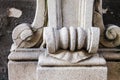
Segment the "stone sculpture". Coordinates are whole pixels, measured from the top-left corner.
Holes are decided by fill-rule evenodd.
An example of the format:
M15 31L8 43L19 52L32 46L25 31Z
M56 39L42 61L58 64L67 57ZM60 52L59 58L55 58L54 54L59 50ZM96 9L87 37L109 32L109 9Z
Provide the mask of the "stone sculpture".
M70 28L63 27L62 29L58 30L50 27L46 27L44 31L44 40L46 43L47 50L46 54L47 54L51 53L49 54L59 59L61 59L72 62L78 62L82 60L90 57L91 55L89 54L88 53L89 53L94 54L92 53L97 53L99 41L99 38L100 32L98 28L95 28L91 27L90 32L88 34L90 34L92 35L89 35L91 38L92 39L88 39L88 45L89 43L88 47L89 45L88 50L88 52L87 54L87 50L86 52L84 51L80 51L83 50L83 46L84 48L86 43L87 37L88 35L87 35L87 31L86 33L85 30L79 27L75 28L76 27L68 27Z
M42 9L38 5L37 9L39 8L36 13L36 16L32 25L31 25L24 23L19 25L13 30L13 34L12 36L14 43L11 49L11 51L15 49L16 48L27 48L34 47L40 45L43 47L46 44L47 51L46 54L50 53L53 56L59 59L67 60L72 62L73 61L78 62L82 60L86 59L92 56L94 54L92 53L97 53L99 42L100 33L99 28L93 27L92 26L92 18L93 10L92 8L94 4L94 0L91 0L91 5L90 3L89 8L82 8L86 6L86 1L82 0L80 1L76 1L80 6L78 9L78 24L76 24L72 23L76 26L72 27L69 27L69 25L74 21L69 21L66 23L66 19L64 17L61 16L65 14L66 16L66 11L62 13L62 9L61 4L65 1L57 0L49 0L47 1L48 9L48 27L45 28L44 27L45 22L46 18L45 16L47 11L46 5L46 1L42 0L36 0L38 1L37 4L39 5L43 5ZM70 18L73 16L67 15L69 19ZM60 52L59 49L64 50L66 50L61 52ZM100 9L98 8L102 6L97 6L97 9ZM40 25L38 25L38 20L40 23ZM102 2L96 2L99 4ZM62 21L63 19L61 18L64 18L65 20L63 21ZM36 19L39 17L41 19ZM87 10L84 9L89 9L89 11ZM74 58L72 60L71 56L72 57ZM96 11L96 7L95 5L95 9ZM64 25L66 26L68 27L64 27ZM41 43L42 41L43 39L43 43ZM55 54L57 55L53 55L53 53ZM41 9L44 11L39 10ZM43 27L44 28L44 32L43 29ZM59 51L59 53L56 52ZM42 14L37 14L40 13ZM42 36L43 33L43 38ZM85 48L87 49L82 49ZM80 51L83 50L85 51ZM90 53L92 54L87 54ZM67 56L66 58L64 57ZM73 14L72 12L71 14ZM75 61L74 59L75 57ZM63 8L64 10L64 7ZM90 19L87 19L88 18ZM72 52L72 55L71 54ZM77 55L79 56L76 56ZM62 55L62 58L61 57Z
M14 32L15 32L19 31L16 29L13 31L13 42L14 40L13 48L11 49L15 49L16 47L27 47L25 48L30 47L34 47L36 45L37 45L37 46L41 44L42 40L43 27L46 25L47 20L46 16L47 18L46 14L47 16L47 10L46 3L47 5L46 1L43 1L41 0L37 2L37 5L40 1L40 5L43 5L43 7L39 7L38 5L39 10L37 10L36 15L36 16L32 25L26 24L28 23L17 25L19 26L15 27L21 30L21 33L24 30L24 27L18 27L21 26L25 26L29 28L30 31L31 29L31 33L32 35L34 34L38 33L40 36L39 35L40 41L39 39L35 41L34 40L32 45L32 42L24 43L24 45L22 43L22 46L20 46L21 42L21 41L16 40L14 37L17 37L21 34L21 37L25 35L30 37L29 33L28 35L26 34L23 35L23 34L25 31L22 33L19 34L19 35L15 34ZM93 22L93 26L96 26L100 28L101 35L100 39L101 38L100 40L101 44L107 47L115 47L119 46L119 42L118 38L114 39L112 39L113 41L106 40L105 37L106 37L108 40L110 36L114 36L115 38L114 34L117 34L119 37L118 29L119 31L119 27L115 26L117 27L111 27L111 26L106 30L103 23L102 14L102 0L95 0L94 5L94 9ZM62 18L61 7L60 3L61 5L61 0L55 1L57 2L53 4L57 4L57 7L56 5L52 5L52 6L50 5L54 3L51 3L52 1L49 2L49 0L48 1L48 8L49 12L48 13L50 16L48 16L49 20L48 22L48 26L53 26L60 29L61 27L62 29ZM55 12L57 14L53 16L52 14L53 12L51 9L51 8L55 8L53 10L57 10L56 12L54 11L54 14ZM105 36L104 34L106 31L106 35L109 31L110 30L111 30L112 29L111 35L109 32L109 36L107 35ZM81 24L83 23L79 24L78 22L78 26L85 26ZM27 39L22 40L23 39L20 39L24 42ZM30 46L23 46L25 45L28 44L26 45L30 44ZM39 20L37 15L39 15L40 19ZM79 20L83 18L81 18L80 17L78 21L81 21ZM41 13L40 15L37 13ZM39 21L40 23L38 26ZM52 18L50 17L52 16L53 17ZM118 31L115 31L116 29ZM82 14L81 12L80 14ZM49 19L53 19L51 20ZM114 28L115 30L113 30ZM30 36L32 37L34 37L32 36ZM42 10L44 11L41 11ZM54 24L56 25L53 25ZM114 31L116 32L113 32ZM36 41L36 44L35 43ZM34 36L35 37L35 35Z
M100 43L104 46L108 48L111 48L120 46L119 37L120 36L119 31L120 30L119 26L112 24L108 24L105 28L104 22L103 24L102 11L102 1L100 0L96 0L95 3L94 17L93 24L94 22L94 26L98 26L100 29L101 30Z
M104 27L102 19L102 0L37 0L37 5L35 18L32 24L30 25L26 23L21 24L16 27L13 31L12 37L14 42L11 49L11 54L9 57L10 60L20 60L22 61L24 60L29 61L33 60L34 65L36 61L37 62L37 66L32 66L32 68L34 67L32 74L36 76L37 74L36 80L78 80L80 79L85 80L89 79L90 80L107 80L107 73L106 62L104 58L98 54L99 43L100 37L104 31L103 32ZM15 71L16 70L10 71L14 64L16 66L19 66L15 64L11 61L9 63L9 67L10 79L13 80L13 75ZM24 48L24 50L18 50L18 48ZM28 62L26 63L22 63L25 67ZM29 70L31 66L27 66L28 71ZM23 67L22 68L23 70L27 70ZM18 54L19 53L22 55L18 56ZM21 74L17 76L22 76L22 74ZM69 75L70 76L65 76L65 75ZM16 55L17 55L17 59L16 59ZM40 50L35 50L38 49ZM55 75L50 75L53 74Z

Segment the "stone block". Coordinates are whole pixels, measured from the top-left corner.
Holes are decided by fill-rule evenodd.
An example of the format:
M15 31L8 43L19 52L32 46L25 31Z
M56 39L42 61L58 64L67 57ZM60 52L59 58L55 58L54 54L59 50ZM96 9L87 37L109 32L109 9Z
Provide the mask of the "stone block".
M37 69L37 80L107 80L107 67L103 66L86 67L40 67L40 65Z
M8 70L9 80L36 80L36 71L37 61L27 61L21 62L13 61L9 61L8 66Z
M108 70L108 80L120 80L120 62L116 62L112 61L114 62L107 62Z
M9 56L8 57L9 60L16 61L27 61L25 60L30 61L38 61L39 55L46 53L45 52L45 50L39 49L16 49L15 51L11 52Z

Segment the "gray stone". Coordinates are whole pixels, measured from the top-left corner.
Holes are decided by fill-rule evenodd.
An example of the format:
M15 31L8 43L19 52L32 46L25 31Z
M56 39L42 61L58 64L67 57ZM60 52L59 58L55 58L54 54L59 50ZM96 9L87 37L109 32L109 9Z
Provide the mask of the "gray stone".
M37 0L36 3L37 4L35 17L33 23L32 22L32 27L37 29L43 27L45 22L45 15L46 17L45 11L46 13L45 4L45 0Z
M62 7L63 21L63 26L68 27L72 26L77 27L78 27L78 8L79 8L78 4L79 0L73 0L75 1L71 0L62 0Z
M55 53L56 51L56 45L55 38L54 29L50 27L49 27L45 28L44 32L45 30L45 34L46 40L45 39L46 42L47 52L50 53Z
M49 14L48 19L48 25L49 27L53 27L58 29L62 28L62 12L61 7L62 9L61 4L61 0L47 0L48 8L48 16Z
M77 42L77 49L80 50L84 45L86 38L87 34L86 33L82 28L78 27L77 30L77 39L78 37Z
M88 44L88 48L89 46L88 51L90 53L97 53L99 45L100 36L100 32L99 28L93 27L90 28L91 32L91 33L86 36L89 36L90 37L90 41L88 38L88 42L91 42L89 43Z
M34 61L27 61L21 62L13 61L9 61L8 66L8 70L9 80L36 80L36 72L37 60L36 62Z
M56 54L52 56L53 55L46 55L44 54L39 56L39 60L38 65L41 66L102 66L100 65L105 66L106 64L106 63L105 59L97 54L95 54L95 55L91 57L88 55L86 57L85 53L84 55L80 55L81 54L86 52L82 51L84 52L80 51L82 52L79 53L79 57L77 53L77 57L74 52L74 55L72 55L73 56L71 59L71 54L72 53L63 52L66 53L62 55L62 56L61 58L59 54L58 57Z
M100 66L96 66L92 67L93 66L89 67L39 67L41 66L37 67L37 80L107 80L107 67Z
M77 39L77 35L76 30L74 27L70 27L69 29L70 35L69 33L70 37L69 39L70 41L70 45L69 48L70 46L70 51L75 51L76 45L77 41L76 43Z
M9 56L8 57L9 60L18 61L28 60L27 61L31 60L35 61L36 60L37 61L39 57L39 55L46 53L45 52L45 50L37 49L18 49L15 51L11 52Z
M86 30L90 28L92 26L93 14L93 9L94 1L96 0L79 0L78 3L79 3L78 6L79 4L78 8L79 6L78 13L78 26L82 27Z
M69 33L67 28L65 27L63 27L60 31L59 35L60 33L60 41L59 39L60 42L59 43L60 47L64 49L68 49L69 45ZM66 37L63 37L64 36Z
M22 15L22 11L18 9L14 8L10 8L9 11L8 16L11 17L20 18Z

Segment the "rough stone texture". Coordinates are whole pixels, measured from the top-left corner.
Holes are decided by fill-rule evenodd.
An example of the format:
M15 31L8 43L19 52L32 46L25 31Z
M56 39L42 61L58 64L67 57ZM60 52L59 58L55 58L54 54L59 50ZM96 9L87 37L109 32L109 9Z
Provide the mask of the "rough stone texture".
M9 74L8 77L9 75L9 80L36 80L36 74L37 60L36 62L34 61L33 61L29 62L31 61L25 62L18 62L16 61L12 62L14 61L9 61L8 65L9 67L9 72L8 70Z
M0 70L1 68L0 73L0 80L7 80L7 65L6 67L7 63L7 57L10 52L9 52L11 44L12 44L11 33L14 27L19 24L25 22L32 23L34 15L35 7L35 0L0 0L0 15L5 18L3 19L6 20L1 22L0 20L0 45L1 43L0 48ZM120 10L120 0L103 0L103 7L104 9L108 8L108 9L107 13L103 15L104 17L104 23L106 24L113 23L118 25L119 27L120 25L120 20L119 15L120 17L119 13L120 14L119 8ZM23 15L18 19L14 18L6 18L5 13L6 15L6 9L9 7L15 7L23 11ZM6 26L6 21L8 22L7 26ZM5 24L1 25L4 21L5 23ZM113 66L117 65L118 64L114 64ZM114 60L116 59L112 59L110 60Z
M104 21L104 23L105 25L110 24L114 24L120 26L120 20L119 22L120 18L120 13L119 8L120 10L120 4L119 6L120 2L119 0L114 0L116 1L112 0L103 0L103 7L104 9L108 9L106 13L103 15Z
M40 66L36 69L38 70L37 73L37 80L107 80L107 68L105 67L98 67L100 66L96 67L53 67L55 68L49 67L40 67Z
M34 20L32 24L32 27L36 28L40 28L44 26L42 25L46 24L44 22L46 21L44 21L46 16L46 12L47 12L45 8L46 7L45 4L45 0L35 0L37 1L36 4L36 11Z
M37 49L18 49L15 51L10 53L10 55L8 57L9 60L16 61L21 61L25 60L30 61L35 61L36 60L37 62L40 54L44 54L45 52L45 50Z
M12 39L11 34L13 30L14 27L19 24L24 22L31 23L32 23L34 17L35 9L35 5L34 1L36 0L0 0L0 70L1 68L0 73L0 80L8 80L7 77L7 63L8 59L7 61L8 54L11 52L9 51L12 43ZM11 18L13 17L9 18L7 16L7 9L12 7L13 7L14 7L18 9L22 10L23 14L21 17L17 19L18 18Z
M63 26L68 27L72 26L77 27L78 25L78 18L77 20L78 16L78 3L79 5L78 1L80 0L73 0L75 1L71 0L62 0L62 6L63 20ZM73 16L74 16L74 17L73 18Z
M14 64L14 62L10 62L9 65L10 66L14 67L13 68L9 70L12 70L11 74L12 72L11 78L15 78L11 80L25 80L22 78L27 78L27 80L36 80L30 77L35 76L34 77L35 78L36 75L34 76L33 73L35 73L36 69L35 71L37 65L37 61L34 61L30 62L32 61L26 62L22 63L24 62L18 62L16 60ZM116 61L110 62L110 60L107 64L108 68L108 80L120 80L120 75L119 77L120 71L120 62L114 62ZM21 74L18 76L22 76L23 77L19 79L19 78L16 77L19 75L15 76L13 75L17 73L16 72L18 73L25 72ZM29 70L30 68L30 73L29 74L30 74L32 75L28 75L28 72L26 71L22 71L24 70L26 70L24 69ZM5 75L3 72L4 75L2 75L2 73L1 74L0 76L1 76L3 76L5 78L3 79L0 77L0 79L1 80L5 80L6 75L5 77L4 74ZM3 68L0 68L0 71L6 72L7 71ZM52 76L54 75L55 76L54 74L49 75ZM51 67L52 69L54 68L52 67ZM69 74L68 76L70 76ZM20 66L17 66L18 65Z
M120 49L115 49L107 48L109 49L104 48L106 49L99 49L99 53L103 55L104 58L108 61L120 61Z
M61 0L49 0L47 1L48 7L48 16L49 14L48 19L48 26L53 27L60 29L62 26L62 17L61 10L62 12L61 7L62 9L61 4Z
M54 56L49 55L45 56L46 55L41 55L39 56L39 60L38 65L41 66L102 66L106 65L106 62L104 58L99 56L98 54L93 55L95 56L89 57L91 58L86 60L82 59L81 61L78 59L81 59L81 57L78 56L79 58L75 58L76 56L75 57L74 56L72 60L70 60L71 58L66 58L70 56L66 55L64 59L64 57L59 59L60 58L58 58ZM69 55L72 53L69 53L65 52L65 54L69 54ZM85 57L81 56L83 57L82 58L87 58ZM82 54L82 50L81 53Z
M116 61L110 62L110 60L107 64L108 68L108 80L120 80L120 62L114 62Z

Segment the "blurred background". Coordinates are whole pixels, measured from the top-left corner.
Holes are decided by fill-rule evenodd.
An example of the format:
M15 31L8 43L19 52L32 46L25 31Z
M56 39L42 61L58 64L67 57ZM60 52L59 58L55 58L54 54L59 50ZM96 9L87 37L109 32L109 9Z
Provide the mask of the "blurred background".
M33 19L34 19L36 3L35 4L36 0L0 0L0 80L8 80L7 69L7 64L8 60L7 58L10 52L10 50L9 52L12 42L12 36L11 38L12 31L16 25L20 24L21 23L32 23ZM110 24L115 24L119 26L120 26L120 0L103 0L103 11L104 23L105 25ZM21 12L22 10L22 15L18 18L12 17L8 17L8 10L11 8L15 8L20 10Z

